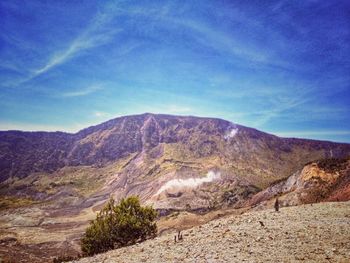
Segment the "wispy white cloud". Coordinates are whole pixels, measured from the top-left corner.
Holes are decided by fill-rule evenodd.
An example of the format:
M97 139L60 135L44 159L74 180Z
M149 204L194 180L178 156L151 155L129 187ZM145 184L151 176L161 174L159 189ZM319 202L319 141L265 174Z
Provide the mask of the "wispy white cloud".
M282 1L279 1L273 4L271 8L271 11L276 12L278 12L285 3L286 1L284 0L280 0Z
M76 97L85 96L95 92L102 89L102 87L98 85L93 85L91 86L77 90L66 92L61 94L61 97Z
M75 40L74 40L68 48L52 56L45 65L38 69L34 70L32 77L35 77L46 72L52 68L58 65L63 63L67 60L71 58L79 52L85 49L90 48L94 46L94 45L95 44L88 39L84 40L84 38L79 38Z
M188 20L172 19L173 22L188 28L195 32L198 35L193 35L197 41L204 45L209 46L212 48L221 52L223 51L237 57L254 62L266 63L270 61L269 55L265 52L261 50L254 50L253 48L249 48L247 45L243 45L238 41L233 38L227 34L214 29L207 25L202 24L196 21Z
M107 43L118 33L123 30L121 28L109 26L109 24L118 13L116 13L114 8L105 8L104 12L99 12L93 19L90 25L85 29L68 45L66 49L56 51L47 61L44 65L38 68L33 70L30 76L20 81L20 84L29 81L34 78L52 69L53 68L62 64L78 55L84 51L88 50Z
M4 60L0 62L0 68L13 71L18 73L22 73L22 71L23 69L18 66L16 62L4 61Z
M90 49L103 44L110 40L114 34L120 31L120 29L112 31L106 33L101 33L95 32L95 35L88 30L72 42L68 48L52 56L44 66L34 71L32 77L35 77L46 72L51 69L63 63L77 55L79 53L85 50Z
M106 112L100 111L94 111L93 114L94 117L101 118L110 116L110 114Z
M182 14L181 18L170 11L173 7L170 4L155 8L135 8L123 10L124 13L134 17L137 16L151 18L157 25L161 25L163 27L180 27L191 32L190 37L199 44L211 48L216 51L231 56L227 59L234 57L253 63L258 63L267 65L271 65L283 67L290 67L289 63L280 59L272 53L272 49L268 49L252 44L252 41L242 39L242 34L233 35L233 33L225 32L222 28L214 27L211 25L202 21L195 19L195 16L185 16ZM249 31L259 26L259 30L268 30L265 26L261 24L255 19L249 18L237 9L230 9L226 15L220 12L220 19L234 19L241 24L246 26ZM186 7L182 8L177 5L177 11L181 9L186 9ZM279 36L274 35L274 40L281 38ZM273 32L268 32L270 36ZM182 6L186 6L186 4L182 4Z

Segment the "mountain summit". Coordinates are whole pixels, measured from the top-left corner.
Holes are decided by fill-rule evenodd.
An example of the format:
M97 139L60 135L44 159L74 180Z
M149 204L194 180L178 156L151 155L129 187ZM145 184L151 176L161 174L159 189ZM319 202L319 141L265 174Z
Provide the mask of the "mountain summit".
M220 119L176 116L146 113L145 114L121 117L110 120L101 124L84 129L74 134L59 132L36 132L0 131L0 180L3 181L10 177L24 178L34 172L53 172L65 166L76 166L85 165L104 166L112 162L134 155L158 159L170 157L175 161L186 162L207 158L221 159L217 166L233 167L236 171L246 171L246 167L255 167L248 172L250 176L258 176L262 181L266 181L271 176L278 179L287 175L295 168L307 162L324 157L340 157L349 153L350 145L337 143L299 139L286 139L278 137Z
M95 214L112 195L118 200L124 196L138 195L143 203L151 204L159 211L160 215L166 215L175 211L190 211L194 213L201 213L228 207L239 208L248 205L254 205L280 194L286 195L282 202L294 204L304 200L299 198L306 190L308 194L307 200L314 200L320 184L313 182L315 176L305 176L311 172L321 178L330 178L323 190L324 200L333 198L346 197L348 192L348 168L344 167L339 176L338 172L324 173L321 166L309 166L300 173L305 165L316 160L332 157L345 157L350 155L350 144L288 138L282 138L220 119L164 115L147 113L140 115L121 117L82 130L74 134L58 132L34 132L6 131L0 132L0 180L1 212L0 229L7 229L2 237L10 241L3 246L10 248L17 253L27 253L32 246L26 247L27 243L42 244L33 251L46 251L49 255L58 251L66 251L68 242L71 255L79 251L79 237ZM160 223L160 231L166 231L170 226ZM12 241L14 237L17 243L15 251ZM51 252L52 242L58 246Z
M350 145L337 143L310 140L281 138L227 121L213 118L188 117L146 113L144 114L117 118L82 130L74 134L58 132L30 132L10 131L0 132L0 168L1 182L12 178L22 178L41 173L54 174L70 167L77 169L89 167L94 170L114 166L119 168L112 169L113 179L105 188L119 196L134 194L141 195L145 200L176 188L191 188L214 180L231 184L240 182L245 185L251 185L259 189L264 188L275 181L288 176L308 162L327 157L342 157L350 154Z

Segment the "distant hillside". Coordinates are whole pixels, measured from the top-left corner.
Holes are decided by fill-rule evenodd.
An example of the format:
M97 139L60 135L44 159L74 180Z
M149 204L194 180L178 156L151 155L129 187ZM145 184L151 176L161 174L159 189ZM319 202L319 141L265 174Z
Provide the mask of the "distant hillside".
M29 132L9 131L0 133L0 173L3 183L0 187L0 195L14 195L42 200L49 199L56 195L62 196L79 195L82 203L87 198L92 198L91 203L104 200L112 193L118 198L132 194L140 196L143 201L151 203L166 213L172 209L179 210L188 209L202 211L211 209L222 203L232 206L241 206L243 201L277 180L288 177L309 162L327 157L341 157L350 155L350 144L345 144L321 141L282 138L220 119L163 115L145 113L146 114L117 118L83 130L75 134L70 134L59 132ZM99 197L94 197L95 192Z
M312 160L324 157L340 157L350 153L350 145L330 142L296 139L284 139L220 119L148 114L122 117L111 120L96 126L87 128L75 134L71 134L59 132L34 132L4 131L0 132L0 180L3 181L12 176L24 177L34 172L52 172L65 166L92 165L104 166L109 163L134 154L145 154L153 160L162 158L169 147L172 152L169 157L180 161L197 160L214 156L220 159L221 165L234 167L238 171L261 177L263 182L269 181L269 177L282 177L287 175L293 170Z
M308 162L326 157L342 157L350 154L350 144L345 144L321 141L282 138L219 119L162 115L145 113L140 115L121 117L83 130L75 134L70 134L59 132L22 132L16 131L0 132L0 177L8 187L7 194L22 194L41 199L47 199L55 193L59 194L61 190L77 192L86 196L98 190L101 201L112 193L118 198L126 195L137 194L145 201L155 204L158 209L183 209L187 207L194 209L206 209L213 206L222 200L224 193L239 188L246 197L268 186L275 181L289 176ZM51 185L36 186L27 182L33 180L40 185L39 177L43 180L51 180ZM57 178L62 179L70 177L71 184L65 182L57 183ZM83 190L86 182L89 182L90 191ZM16 183L17 187L11 187L20 177L24 180ZM0 189L0 194L7 191ZM201 190L195 190L200 185Z

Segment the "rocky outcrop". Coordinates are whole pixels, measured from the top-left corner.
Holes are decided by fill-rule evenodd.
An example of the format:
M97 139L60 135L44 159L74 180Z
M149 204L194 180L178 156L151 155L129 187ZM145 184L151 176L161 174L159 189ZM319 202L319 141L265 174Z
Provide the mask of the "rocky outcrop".
M274 184L266 189L253 196L249 203L251 205L263 204L274 198L279 197L280 202L285 206L302 204L307 203L313 203L323 201L345 201L350 200L350 158L342 159L333 159L325 159L307 164L302 170L296 172L286 179Z

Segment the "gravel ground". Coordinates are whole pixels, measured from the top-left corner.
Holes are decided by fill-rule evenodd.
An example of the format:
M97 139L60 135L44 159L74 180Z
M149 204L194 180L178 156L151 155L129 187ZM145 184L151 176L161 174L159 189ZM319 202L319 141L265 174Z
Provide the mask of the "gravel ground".
M169 234L131 246L115 250L88 258L84 258L74 262L86 263L115 262L337 262L350 263L350 202L340 202L338 203L322 203L311 205L303 205L295 207L284 207L279 212L275 212L271 209L256 211L237 216L230 216L212 221L204 225L183 231L183 241L174 243L174 234Z

